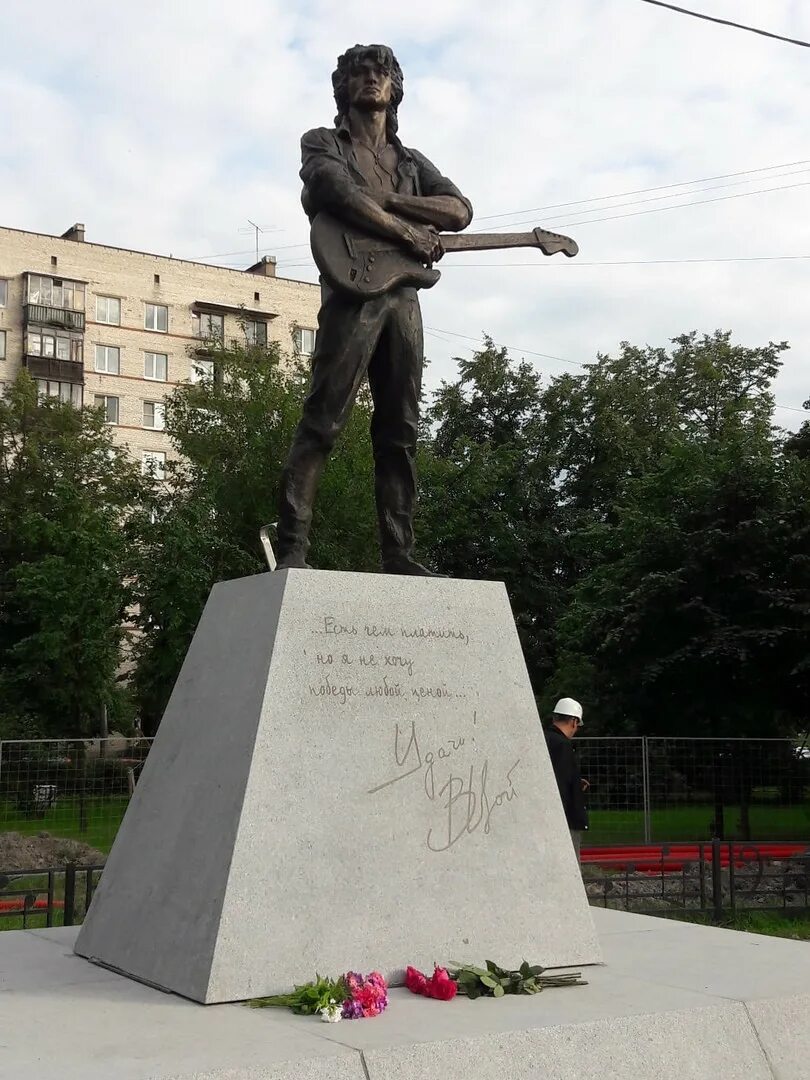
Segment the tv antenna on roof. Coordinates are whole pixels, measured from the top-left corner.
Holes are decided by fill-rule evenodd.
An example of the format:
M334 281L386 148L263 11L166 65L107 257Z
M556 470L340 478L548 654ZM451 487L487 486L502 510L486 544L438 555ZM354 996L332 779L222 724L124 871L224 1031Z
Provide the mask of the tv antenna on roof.
M255 236L255 248L256 262L259 262L259 237L262 233L284 231L279 228L275 227L260 226L249 219L245 219L248 221L248 226L239 228L240 233L247 233L254 232Z

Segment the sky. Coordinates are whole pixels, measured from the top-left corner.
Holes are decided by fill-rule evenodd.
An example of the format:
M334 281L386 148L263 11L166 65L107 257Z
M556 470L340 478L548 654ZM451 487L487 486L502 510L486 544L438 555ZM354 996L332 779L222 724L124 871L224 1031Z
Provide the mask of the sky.
M0 133L0 225L59 235L76 220L87 224L87 240L239 267L255 261L255 239L247 220L260 224L259 253L276 255L279 275L316 281L300 199L300 135L311 127L332 124L331 77L337 55L356 42L390 44L405 71L405 97L399 112L401 140L424 153L471 198L476 214L471 230L523 231L536 224L569 234L581 245L576 260L527 250L446 255L439 285L422 293L429 388L456 375L455 357L471 355L485 332L550 378L617 349L622 341L663 347L682 331L728 329L744 345L789 341L776 391L778 423L793 429L810 415L799 410L810 394L810 50L689 17L635 0L425 0L383 4L348 0L239 0L124 4L5 0ZM683 6L810 41L810 2L800 0L685 0Z

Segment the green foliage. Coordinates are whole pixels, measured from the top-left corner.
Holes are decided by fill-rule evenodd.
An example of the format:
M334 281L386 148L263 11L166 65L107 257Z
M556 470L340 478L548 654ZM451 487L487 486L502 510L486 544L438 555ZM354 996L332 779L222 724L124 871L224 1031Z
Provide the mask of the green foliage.
M340 1004L350 995L342 978L336 980L316 974L314 981L299 985L291 993L254 999L247 1003L252 1008L277 1007L288 1007L296 1014L305 1015L314 1015L331 1004Z
M145 732L155 731L212 585L220 580L266 571L259 541L259 528L275 520L280 476L300 416L307 385L307 373L300 367L282 367L283 356L275 343L267 348L211 344L208 351L215 363L215 377L181 385L166 399L166 429L181 460L168 468L166 481L155 485L140 514L135 591L138 603L137 621L141 634L136 646L137 664L133 682ZM362 395L323 476L312 531L312 560L325 569L370 569L377 562L369 438L370 407Z
M531 678L545 712L558 696L572 694L587 703L590 732L692 734L781 734L801 726L810 700L808 673L810 594L810 483L802 431L785 442L772 423L772 386L786 343L751 348L734 344L728 331L707 335L685 334L673 340L671 350L622 344L618 357L600 356L580 374L563 374L544 385L528 363L515 363L488 338L471 360L459 360L459 380L441 387L427 413L421 460L423 545L439 568L453 576L501 578L508 586Z
M485 969L469 965L453 965L449 974L458 984L459 992L473 1000L483 996L500 997L520 994L529 995L539 993L544 989L550 987L563 987L577 985L587 985L578 972L543 975L544 968L538 965L530 965L524 960L519 969L514 970L503 968L491 961L486 961Z
M131 509L143 497L140 474L125 452L115 449L99 409L77 409L53 399L38 401L35 383L23 369L0 402L0 703L0 734L10 737L74 736L98 732L100 705L113 703L117 693L116 678L125 636L124 617L131 598L127 585L131 544Z
M622 718L633 730L652 734L699 733L708 720L712 734L728 736L782 734L786 716L801 716L810 702L808 603L810 599L810 471L806 462L780 455L767 437L736 435L716 444L675 443L654 469L628 485L624 501L615 507L614 522L593 525L586 533L587 544L600 558L572 590L570 607L559 627L562 648L587 659L602 718L616 726Z
M539 375L526 363L511 364L507 352L485 337L484 348L469 360L459 359L459 380L441 385L426 416L426 431L419 460L421 499L418 525L422 551L440 571L454 577L504 580L510 596L530 673L538 686L551 672L554 658L553 625L563 599L559 569L565 554L554 482L553 459L545 439Z

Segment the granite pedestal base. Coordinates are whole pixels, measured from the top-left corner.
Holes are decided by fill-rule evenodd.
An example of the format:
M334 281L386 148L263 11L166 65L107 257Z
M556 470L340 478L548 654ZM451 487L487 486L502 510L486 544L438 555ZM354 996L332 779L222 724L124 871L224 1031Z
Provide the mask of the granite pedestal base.
M219 584L213 589L75 948L79 955L206 1004L282 992L320 972L380 969L391 982L401 981L407 963L432 970L433 962L494 960L516 966L524 957L546 966L598 964L601 956L505 589L500 583L289 570Z

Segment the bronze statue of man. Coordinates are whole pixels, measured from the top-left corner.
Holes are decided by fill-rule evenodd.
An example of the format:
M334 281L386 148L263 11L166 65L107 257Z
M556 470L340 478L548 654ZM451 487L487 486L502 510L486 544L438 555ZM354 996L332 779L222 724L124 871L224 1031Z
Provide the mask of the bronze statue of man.
M416 289L404 284L366 300L332 289L322 278L322 302L312 364L311 386L283 474L277 532L279 568L305 567L314 498L323 466L347 420L363 378L368 376L374 407L371 431L375 465L375 489L383 570L394 574L431 575L413 556L413 517L416 494L414 463L423 359L423 331ZM366 234L392 242L427 267L444 254L437 230L461 231L472 221L472 204L423 155L402 145L397 135L397 109L403 97L403 73L390 47L357 45L340 56L332 79L337 110L334 128L315 128L302 136L302 203L311 222L321 211Z

